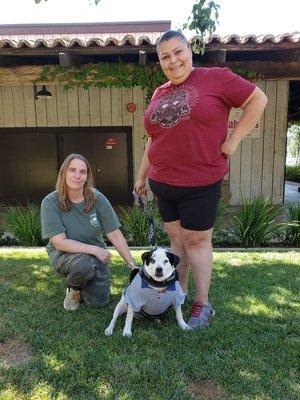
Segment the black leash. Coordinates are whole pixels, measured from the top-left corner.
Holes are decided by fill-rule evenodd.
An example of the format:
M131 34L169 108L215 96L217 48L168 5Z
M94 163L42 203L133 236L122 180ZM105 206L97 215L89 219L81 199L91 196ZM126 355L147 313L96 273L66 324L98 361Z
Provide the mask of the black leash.
M143 201L141 197L136 191L137 190L133 190L133 194L134 198L137 202L140 208L144 211L148 218L149 228L149 233L148 237L150 245L154 247L156 247L156 237L155 226L153 217L149 208Z

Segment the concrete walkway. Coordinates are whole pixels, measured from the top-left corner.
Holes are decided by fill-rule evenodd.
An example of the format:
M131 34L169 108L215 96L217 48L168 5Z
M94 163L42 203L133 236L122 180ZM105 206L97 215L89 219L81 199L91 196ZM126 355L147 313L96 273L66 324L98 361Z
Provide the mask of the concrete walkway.
M298 188L300 188L300 183L291 182L289 181L285 181L285 186L284 201L285 205L287 203L296 202L300 202L300 191L298 191Z

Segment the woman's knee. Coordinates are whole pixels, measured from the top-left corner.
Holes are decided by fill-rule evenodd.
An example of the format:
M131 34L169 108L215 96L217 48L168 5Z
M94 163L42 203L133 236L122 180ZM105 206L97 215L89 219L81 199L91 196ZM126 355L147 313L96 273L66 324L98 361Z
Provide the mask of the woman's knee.
M197 247L200 248L211 247L211 231L212 230L200 232L202 231L190 231L184 230L184 231L182 235L182 241L185 248L186 249Z
M84 302L88 305L94 308L101 308L107 305L109 301L110 293L110 281L108 278L104 280L96 275L92 280L88 282L85 288L81 291L83 298Z
M164 223L165 230L171 241L172 246L176 246L175 247L183 250L184 252L184 245L182 239L181 231L181 227L178 220L173 222L168 223Z

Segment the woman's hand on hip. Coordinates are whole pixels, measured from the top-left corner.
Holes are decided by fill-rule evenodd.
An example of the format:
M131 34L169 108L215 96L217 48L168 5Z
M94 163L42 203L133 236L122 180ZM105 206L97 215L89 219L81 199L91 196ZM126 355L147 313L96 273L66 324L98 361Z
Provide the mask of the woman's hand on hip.
M147 192L147 188L146 181L141 179L137 179L137 180L134 186L135 191L140 195L145 195Z
M228 137L222 144L220 148L221 151L223 155L227 158L231 157L231 156L236 150L238 146L239 142L235 142L230 139L230 137Z
M103 248L96 246L95 251L93 255L102 262L104 263L109 261L112 255L111 254L109 251Z

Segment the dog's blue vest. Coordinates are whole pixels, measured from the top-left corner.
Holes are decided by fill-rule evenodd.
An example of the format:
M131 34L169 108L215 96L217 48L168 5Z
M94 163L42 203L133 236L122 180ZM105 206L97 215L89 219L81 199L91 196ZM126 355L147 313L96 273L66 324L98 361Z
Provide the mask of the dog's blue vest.
M140 274L137 274L124 292L125 301L133 307L136 316L147 316L153 318L158 318L165 314L168 309L171 305L176 307L184 303L185 299L185 296L178 281L176 281L168 285L166 289L161 289L157 290L152 288L145 280L141 278Z

